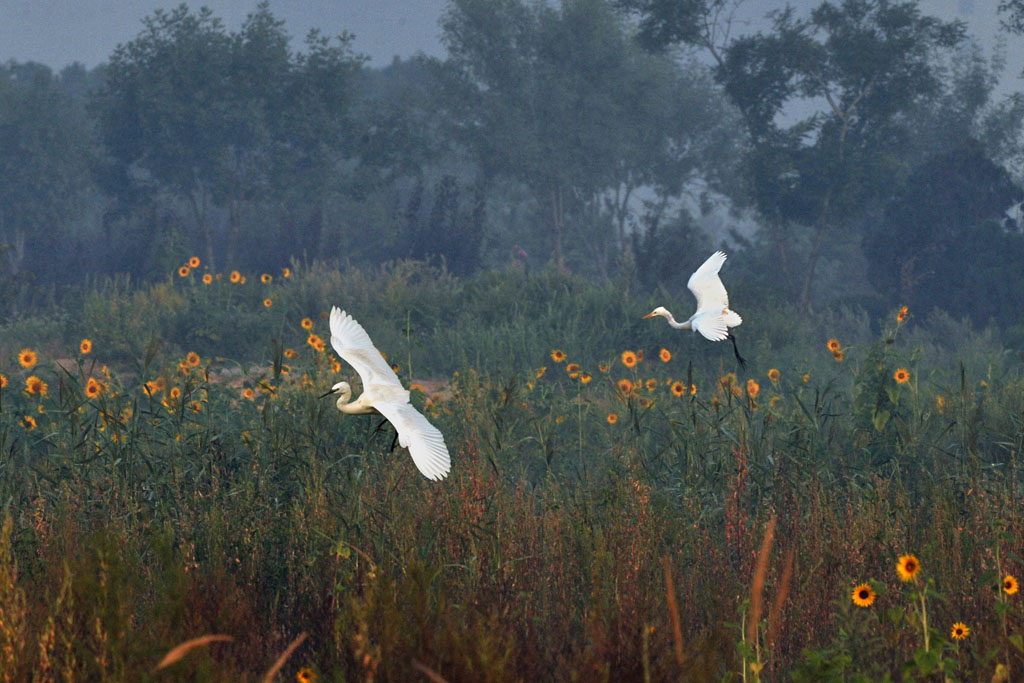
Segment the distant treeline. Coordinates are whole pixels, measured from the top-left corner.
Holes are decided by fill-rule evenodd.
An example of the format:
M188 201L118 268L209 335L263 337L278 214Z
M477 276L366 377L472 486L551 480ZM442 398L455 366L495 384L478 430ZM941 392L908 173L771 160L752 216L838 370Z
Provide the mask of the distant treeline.
M432 259L459 276L485 268L564 268L597 279L631 278L644 287L680 292L690 272L726 235L742 257L730 261L730 279L768 297L797 302L800 310L846 302L876 312L901 303L922 311L936 306L979 323L1021 326L1020 308L1005 305L1024 292L1024 236L1018 223L1024 155L1024 95L995 96L1002 60L989 58L965 35L964 26L924 15L915 1L831 0L802 16L791 10L773 13L756 34L727 24L731 1L561 0L451 0L441 20L445 59L418 57L373 69L351 47L352 36L309 33L299 47L265 2L234 33L208 10L181 6L146 17L143 30L92 71L75 64L55 73L40 64L8 62L0 70L0 319L29 307L36 286L80 283L90 273L127 273L142 280L163 277L194 254L216 273L236 268L270 270L291 257L364 265L404 258ZM1010 1L1001 15L1011 35L1024 27L1024 6Z

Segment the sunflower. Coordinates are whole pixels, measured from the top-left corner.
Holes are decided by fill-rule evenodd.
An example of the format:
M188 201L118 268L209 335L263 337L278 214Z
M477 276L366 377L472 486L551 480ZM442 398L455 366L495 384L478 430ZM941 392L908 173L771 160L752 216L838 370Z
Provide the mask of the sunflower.
M1018 591L1019 587L1017 579L1011 575L1006 575L1003 580L1002 585L1002 590L1008 595L1013 595Z
M810 374L809 373L802 375L802 381L805 385L809 382L810 378Z
M767 374L768 378L774 383L778 383L780 376L780 371L775 368L771 368Z
M239 284L245 285L247 280L246 276L243 275L240 277Z
M200 266L200 260L198 256L191 256L188 262L189 267L194 269Z
M598 364L598 368L601 373L604 374L608 373L610 369L610 363L602 362Z
M865 583L854 587L852 594L852 600L858 607L868 607L872 605L876 599L876 595L869 584Z
M302 328L308 331L313 329L314 323L310 318L306 317L301 320L300 324Z
M28 369L36 365L38 358L37 354L35 351L26 348L21 350L18 355L19 364L24 368Z
M213 280L213 276L209 273L205 273L202 277L202 281L204 285L208 285L212 284Z
M618 418L617 414L613 413L609 413L606 419L609 425L610 424L616 424L618 420Z
M0 374L0 389L2 389L6 387L8 383L8 380L6 376L2 374Z
M737 381L737 376L731 372L719 378L719 383L723 390L728 391Z
M686 389L682 382L676 381L671 386L671 391L675 396L679 397L683 396L686 391Z
M894 373L893 377L896 382L900 384L903 384L909 381L910 377L909 371L904 368L898 368Z
M570 363L566 365L566 372L571 375L575 374L578 375L581 370L579 364L575 363Z
M580 382L583 384L587 384L592 380L592 376L588 373L583 372L580 376Z
M286 348L283 352L283 357L289 359L293 359L297 356L297 352L292 348Z
M200 413L202 409L202 404L198 401L192 401L189 405L189 409L196 414Z
M827 347L830 352L834 353L840 350L841 346L840 342L837 339L833 338L827 342Z
M841 349L836 351L832 353L835 362L843 362L844 358L844 351Z
M242 395L245 399L250 400L254 400L255 396L255 392L253 388L248 387L243 390Z
M311 333L307 340L307 344L313 348L318 351L323 351L325 347L323 340L317 335Z
M897 322L902 323L905 319L908 312L908 306L902 306L899 310L897 316Z
M567 356L562 350L558 349L551 350L550 356L555 363L560 363L566 360Z
M289 267L284 267L282 270L282 276L287 279L291 277L291 271Z
M401 366L400 365L396 363L397 364L391 364L390 366L393 372L397 373L401 371L400 370Z
M271 298L265 298L263 301L263 305L268 308L272 306L273 302Z
M622 351L621 360L624 365L629 368L635 367L638 361L638 357L637 354L630 350Z
M746 387L747 394L751 399L756 398L759 393L760 388L758 384L753 378L747 380Z
M267 273L263 273L260 277L261 283L266 284L271 283L273 279L272 275Z
M955 622L952 627L951 632L951 637L956 640L962 640L970 635L970 629L964 622Z
M94 378L90 377L87 382L85 389L85 394L90 398L97 398L102 394L103 388L103 384Z
M21 418L21 423L23 428L29 431L36 429L37 425L35 418L26 415Z
M310 668L306 667L299 670L296 675L296 679L298 683L314 683L317 679L316 675Z
M340 361L336 359L332 359L331 364L332 373L336 374L340 373L342 368Z
M545 373L547 369L547 366L543 366L537 370L534 376L538 379L542 377Z
M191 367L197 367L201 364L201 359L199 355L194 351L190 351L186 356L186 363Z
M239 283L241 280L241 275L239 271L233 269L229 276L229 281L232 283Z
M936 408L939 414L944 414L946 405L946 399L941 395L936 395L935 400L936 404Z
M188 277L191 271L190 267L187 265L182 265L178 270L179 276L183 278Z
M617 387L620 393L625 394L629 394L633 389L633 384L628 378L622 378L617 383Z
M775 408L777 404L781 401L781 397L779 396L774 396L770 399L769 403L769 407L771 408Z
M901 580L907 582L913 579L920 572L920 563L914 554L907 554L899 557L897 565L897 571Z
M169 392L169 396L172 400L176 400L180 398L182 394L182 390L178 387L172 387Z
M662 362L666 363L670 361L672 356L671 352L667 348L662 348L659 353L659 357Z
M48 384L36 376L32 375L27 378L25 382L25 393L31 395L37 395L44 398L48 392Z
M80 343L80 351L82 355L87 355L91 352L92 348L92 344L91 340L87 339L83 339Z
M696 395L697 391L697 388L695 384L691 384L689 390L690 395Z

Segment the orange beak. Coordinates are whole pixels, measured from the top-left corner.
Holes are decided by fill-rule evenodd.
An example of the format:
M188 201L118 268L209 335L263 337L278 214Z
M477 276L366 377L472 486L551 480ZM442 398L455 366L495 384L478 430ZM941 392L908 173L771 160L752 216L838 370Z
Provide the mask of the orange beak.
M654 312L647 314L641 318L643 319L646 319L652 317L656 315Z

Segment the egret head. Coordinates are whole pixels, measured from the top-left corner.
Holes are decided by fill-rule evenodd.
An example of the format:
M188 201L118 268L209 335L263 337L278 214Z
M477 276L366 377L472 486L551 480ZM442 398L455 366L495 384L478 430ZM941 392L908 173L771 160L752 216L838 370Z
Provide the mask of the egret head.
M655 316L660 316L668 318L670 317L669 311L663 307L659 306L651 312L643 317L642 319L646 319Z
M348 382L342 381L332 386L331 390L327 392L320 396L321 399L332 394L340 392L343 394L347 392L351 395L351 390L350 386Z

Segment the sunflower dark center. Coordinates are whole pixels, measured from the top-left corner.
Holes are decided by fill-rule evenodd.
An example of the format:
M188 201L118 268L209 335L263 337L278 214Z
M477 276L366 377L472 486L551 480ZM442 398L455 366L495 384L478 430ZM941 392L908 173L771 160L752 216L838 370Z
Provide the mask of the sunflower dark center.
M862 589L859 593L859 597L862 599L867 599L869 595L869 591L864 589Z

